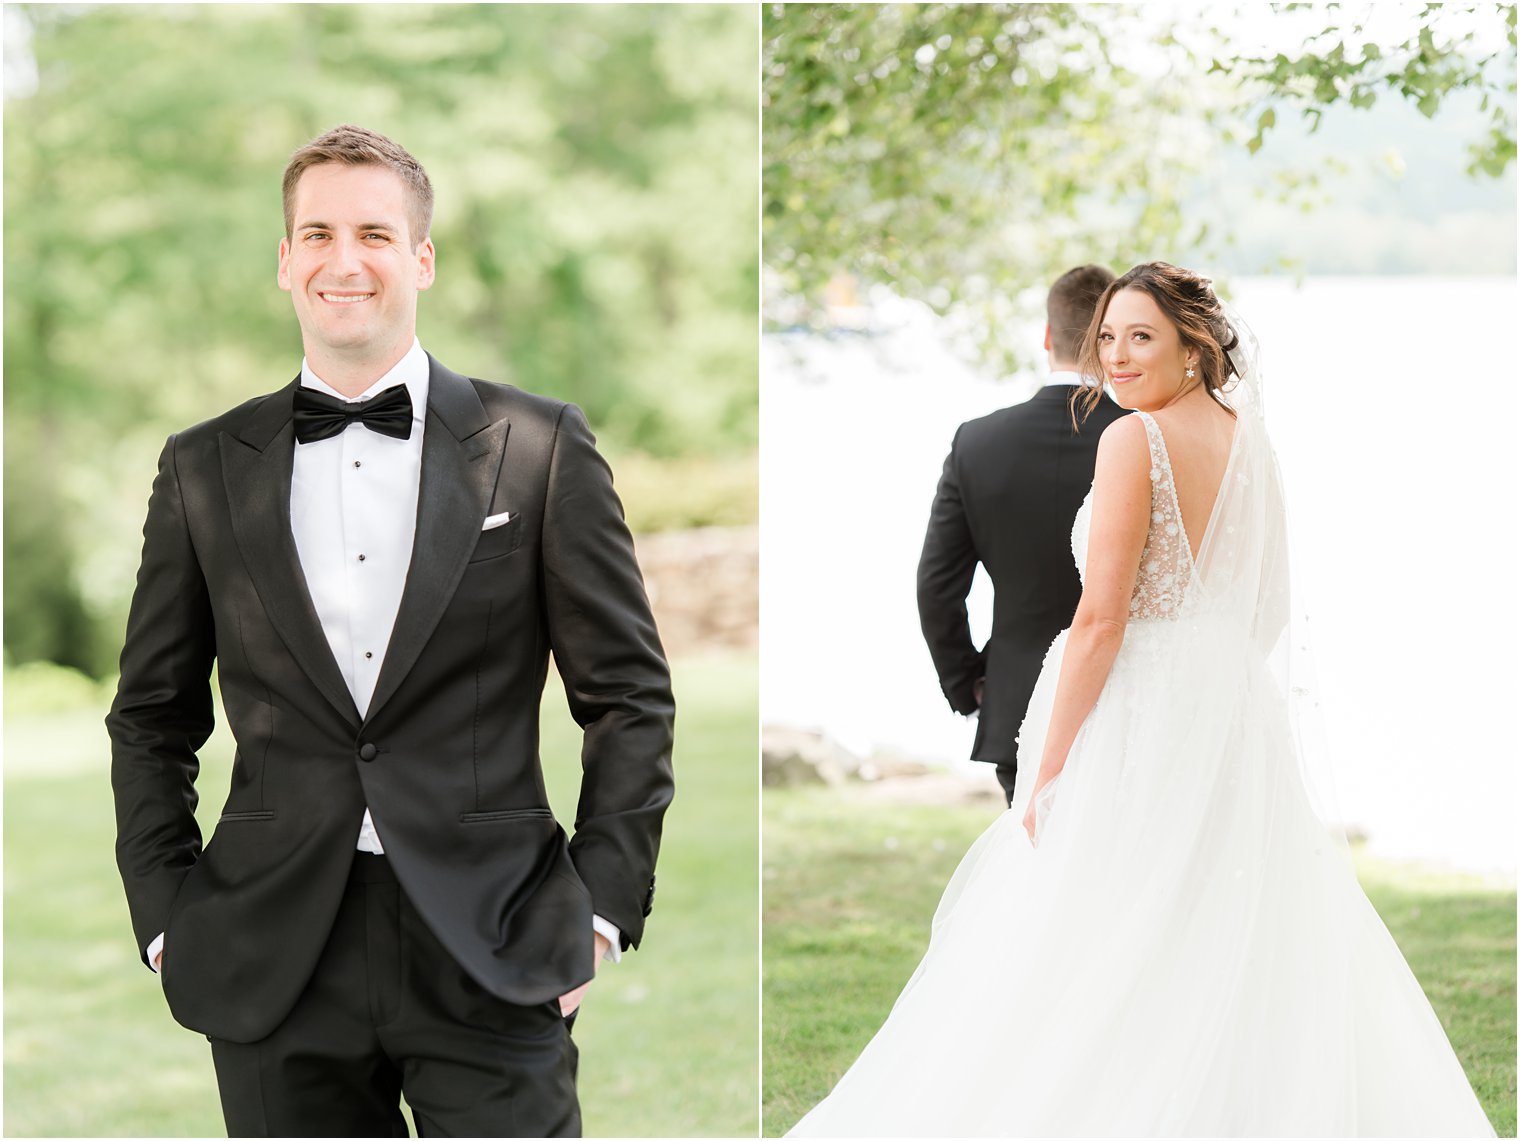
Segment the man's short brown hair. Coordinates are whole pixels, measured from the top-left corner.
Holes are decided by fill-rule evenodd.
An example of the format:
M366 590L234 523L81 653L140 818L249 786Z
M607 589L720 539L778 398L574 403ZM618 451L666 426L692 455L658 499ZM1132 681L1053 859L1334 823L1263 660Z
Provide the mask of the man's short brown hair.
M420 163L403 147L386 136L352 124L341 124L293 152L283 175L283 202L286 240L293 240L293 231L296 187L303 173L312 166L329 163L353 166L376 165L394 171L406 187L411 245L414 249L429 236L433 206L433 191L427 175Z
M1097 301L1116 276L1105 267L1089 264L1069 270L1051 286L1047 300L1047 316L1051 337L1053 358L1063 362L1076 362L1081 352L1084 337L1092 320Z

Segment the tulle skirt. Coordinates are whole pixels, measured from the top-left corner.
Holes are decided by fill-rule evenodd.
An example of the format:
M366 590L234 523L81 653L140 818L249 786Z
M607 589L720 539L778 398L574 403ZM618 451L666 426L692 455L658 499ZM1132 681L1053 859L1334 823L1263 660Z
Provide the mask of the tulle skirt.
M1310 807L1280 691L1236 648L1239 635L1189 622L1132 622L1104 690L1073 745L1034 848L1021 825L1054 696L1065 634L1051 647L1024 725L1020 796L972 846L951 880L935 916L930 947L880 1031L830 1095L792 1130L796 1136L1494 1136L1442 1027L1389 933L1361 890L1343 842Z

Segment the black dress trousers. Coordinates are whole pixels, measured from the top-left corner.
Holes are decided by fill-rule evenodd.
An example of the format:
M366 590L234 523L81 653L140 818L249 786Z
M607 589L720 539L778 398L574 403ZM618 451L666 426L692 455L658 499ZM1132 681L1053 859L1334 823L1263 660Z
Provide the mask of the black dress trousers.
M529 1007L512 1005L486 992L449 956L403 894L385 857L357 853L343 901L314 974L293 1010L268 1037L248 1045L210 1039L228 1136L298 1136L407 1137L400 1099L405 1096L421 1136L579 1137L580 1115L575 1085L577 1052L556 1001Z

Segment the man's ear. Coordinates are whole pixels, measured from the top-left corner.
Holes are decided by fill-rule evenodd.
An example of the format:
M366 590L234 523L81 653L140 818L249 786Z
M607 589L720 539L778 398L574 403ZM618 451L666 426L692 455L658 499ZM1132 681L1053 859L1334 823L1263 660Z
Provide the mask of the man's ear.
M436 266L434 247L429 237L422 242L418 249L417 254L419 263L417 283L416 288L420 291L426 290L434 283Z
M1048 321L1045 326L1043 344L1043 349L1047 352L1051 351L1053 344L1051 329Z
M279 249L277 275L277 283L282 290L289 292L291 288L289 273L289 265L290 245L288 239L282 238L279 244Z

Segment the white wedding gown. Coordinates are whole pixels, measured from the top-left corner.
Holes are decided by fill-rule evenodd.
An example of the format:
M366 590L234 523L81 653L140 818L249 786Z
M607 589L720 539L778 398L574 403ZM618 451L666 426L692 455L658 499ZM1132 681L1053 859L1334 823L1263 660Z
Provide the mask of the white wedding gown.
M791 1131L796 1136L1494 1136L1426 995L1358 884L1344 842L1315 812L1301 767L1286 690L1287 573L1280 481L1259 411L1246 405L1238 419L1230 460L1196 561L1182 525L1163 435L1144 413L1152 455L1153 517L1122 649L1068 756L1034 848L1022 826L1030 785L970 849L948 886L934 920L931 944L884 1025L833 1091ZM1066 634L1053 643L1029 707L1018 752L1031 767L1042 754ZM1078 568L1085 564L1091 497L1077 515L1072 542Z

